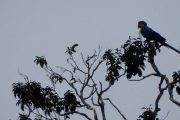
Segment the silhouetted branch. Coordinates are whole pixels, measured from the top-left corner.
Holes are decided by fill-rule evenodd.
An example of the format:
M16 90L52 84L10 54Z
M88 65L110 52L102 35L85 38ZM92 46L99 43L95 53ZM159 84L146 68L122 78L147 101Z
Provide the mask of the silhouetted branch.
M141 81L149 77L154 76L159 76L155 73L151 73L151 74L141 77L143 78L137 79L131 79L129 80L128 78L128 81Z
M159 101L163 94L164 90L168 89L169 94L170 98L169 99L175 104L180 107L180 102L176 101L173 96L173 89L170 82L169 82L170 80L164 75L160 72L154 61L154 54L151 53L151 51L149 51L148 56L149 60L148 58L148 61L151 65L154 70L157 74L157 76L161 77L161 80L159 86L159 90L160 92L155 102L155 112L154 110L155 116L159 110L158 105ZM162 84L163 80L165 80L167 87L163 89L160 87Z
M169 113L169 111L164 118L161 120L164 120L168 117Z
M112 102L109 98L107 98L103 99L109 101L111 105L115 108L124 120L128 120L126 118L122 113Z
M94 106L98 106L99 107L101 105L94 103L94 99L92 95L91 100L91 101Z
M150 110L153 108L144 107L146 111L139 117L141 119L146 117L144 113L149 113L146 115L151 115L151 119L155 120L160 110L159 104L164 92L168 89L169 97L170 101L180 107L180 102L174 99L173 92L173 88L176 87L177 94L180 94L180 89L178 93L179 86L175 86L180 83L180 72L175 74L171 83L170 79L165 75L160 72L159 69L155 63L154 58L157 48L159 51L160 45L157 43L149 42L148 44L143 42L136 39L131 39L134 41L128 40L122 47L123 54L119 48L114 50L110 49L105 52L103 56L101 56L101 47L98 48L98 51L94 50L94 52L90 55L84 56L81 52L81 65L79 65L79 61L75 60L74 53L76 52L75 48L79 44L75 44L66 51L70 55L66 62L70 65L70 69L65 68L56 66L61 69L62 73L56 73L47 63L45 57L40 57L36 56L35 62L45 71L52 82L53 87L49 87L45 92L43 90L47 88L41 88L41 84L36 84L32 87L26 87L25 91L29 91L27 92L22 92L27 99L22 102L21 100L23 100L22 95L15 92L15 97L18 96L19 100L16 104L21 105L21 109L24 110L24 106L26 107L30 106L27 114L21 114L21 117L32 117L29 115L33 114L43 119L50 120L54 119L59 120L64 116L64 120L68 119L72 114L77 114L84 117L88 120L98 120L98 115L96 110L100 110L101 114L102 120L106 120L105 105L105 100L109 102L117 111L121 116L124 120L128 120L127 119L113 102L108 98L104 99L104 95L113 85L115 80L119 80L122 76L126 75L127 81L141 81L151 77L156 77L161 80L158 85L159 92L156 98L155 103L154 111ZM100 67L104 62L108 70L104 81L108 81L108 85L104 86L103 81L95 80L95 74ZM67 86L69 90L64 94L64 98L59 97L55 90L55 86L57 82L61 85L64 81ZM154 72L143 76L143 72L145 69L145 61L147 59L152 68ZM93 117L89 116L83 111L81 114L76 108L84 110L93 112ZM20 76L24 78L27 83L31 83L27 76L19 72ZM132 77L137 75L140 77L137 79L131 79ZM18 88L18 85L21 87L21 83L16 86L13 88ZM71 97L67 97L67 93L71 94ZM37 91L41 94L36 96L36 95ZM34 87L36 88L38 85L37 89L31 89ZM33 110L29 109L33 106ZM84 77L80 77L79 74L83 76ZM166 119L169 113L168 114L164 119ZM71 100L65 100L69 98ZM19 90L23 91L24 89ZM18 91L19 89L15 90Z
M96 86L95 84L92 89L90 94L86 97L84 98L85 100L91 98L89 97L93 96L94 92L95 93L97 89L95 88Z
M78 111L70 111L72 112L67 112L63 114L60 114L60 116L64 116L72 114L76 113L74 114L78 114L85 117L86 119L91 120L93 120L84 113L82 113Z
M155 104L155 108L154 113L156 117L157 114L160 110L159 106L159 102L164 92L167 88L168 87L164 88L161 88L162 84L164 79L162 77L161 80L159 84L159 93L156 99Z

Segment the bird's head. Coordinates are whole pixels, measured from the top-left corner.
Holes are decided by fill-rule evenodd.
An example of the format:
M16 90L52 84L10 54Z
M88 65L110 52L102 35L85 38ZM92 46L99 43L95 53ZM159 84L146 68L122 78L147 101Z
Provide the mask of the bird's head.
M147 23L144 21L139 21L138 24L138 28L141 29L142 29L147 26Z

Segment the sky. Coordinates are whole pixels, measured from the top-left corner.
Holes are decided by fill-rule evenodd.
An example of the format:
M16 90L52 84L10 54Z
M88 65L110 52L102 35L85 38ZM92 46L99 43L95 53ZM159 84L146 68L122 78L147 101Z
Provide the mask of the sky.
M180 10L180 0L99 0L0 0L0 53L1 57L0 64L1 81L0 88L0 118L4 120L8 119L17 120L19 109L16 105L17 100L14 97L12 93L12 84L16 82L23 82L23 79L19 76L18 71L28 75L30 79L38 81L45 85L49 85L45 72L38 67L33 62L35 56L45 56L51 66L55 66L57 65L66 67L66 58L65 51L67 46L70 46L75 43L79 44L78 50L86 54L92 53L99 45L103 47L103 51L109 48L119 48L127 40L129 36L138 37L139 33L137 26L137 22L141 20L145 20L149 26L158 32L167 39L167 42L176 48L180 47L179 37L180 33L179 28L180 14L178 13ZM154 78L139 82L129 82L125 79L118 81L107 95L112 98L112 100L128 118L130 120L136 119L142 112L141 107L152 105L158 93L157 88L159 80ZM156 61L160 70L169 77L171 77L172 72L179 70L179 64L180 56L176 53L166 48L162 48L162 52L156 56ZM180 116L178 107L169 101L167 91L159 104L162 109L159 115L161 117L165 116L169 112L168 120L177 120ZM113 115L114 119L118 119L118 115L115 111L111 113L107 111L108 118ZM174 96L180 101L180 96ZM148 69L148 73L152 71L152 69ZM71 118L74 120L78 120L78 116L77 118ZM103 75L99 76L103 79Z

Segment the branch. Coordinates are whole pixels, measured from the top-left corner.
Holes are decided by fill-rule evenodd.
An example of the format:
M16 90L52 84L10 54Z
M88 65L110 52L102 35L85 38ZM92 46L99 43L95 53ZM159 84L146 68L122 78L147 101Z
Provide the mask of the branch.
M100 84L100 91L99 94L97 90L96 92L98 97L98 100L97 101L99 106L101 110L103 120L106 120L105 109L104 108L105 104L103 98L102 97L103 93L109 90L112 85L111 84L110 82L108 86L106 86L108 87L103 90L101 81Z
M109 98L107 98L103 99L109 101L111 105L115 108L124 120L128 120L126 118L122 113L112 102Z
M94 106L98 106L99 107L101 105L94 103L93 95L91 98L91 101Z
M46 120L52 120L48 118L39 113L40 112L37 113L33 111L32 112L33 114L39 117L41 117L45 119Z
M173 96L173 89L170 82L169 83L170 80L164 75L160 72L154 61L154 55L150 50L148 53L148 59L149 57L148 61L151 65L152 67L159 77L161 77L161 80L164 79L167 85L167 87L170 98L169 97L170 101L171 101L175 104L180 107L180 102L176 101ZM161 92L159 96L157 99L157 101L160 101L158 99L162 98L161 97Z
M22 73L18 70L18 74L22 77L24 78L24 79L27 83L30 82L27 75L26 75Z
M79 71L82 72L83 74L88 74L81 69L79 67L74 59L73 56L70 57L70 59L73 62L73 64L72 63L69 64L73 67L73 70L74 68ZM74 64L74 65L73 65Z
M86 62L82 53L81 54L81 58L83 62L83 63L87 68L87 66Z
M109 85L107 86L108 87L103 90L102 89L102 83L100 81L100 90L101 88L100 94L102 97L102 94L109 90L112 85L110 82Z
M160 76L156 73L151 73L151 74L144 76L143 77L139 79L135 79L129 80L127 81L141 81L149 77L154 76Z
M85 117L86 119L91 120L92 120L92 119L88 117L85 113L82 113L78 111L71 111L73 112L69 112L62 114L60 114L60 116L64 116L69 115L75 113Z
M99 49L97 56L96 54L96 51L97 50L93 50L95 51L94 54L95 55L96 55L96 56L97 57L94 56L94 59L90 66L91 68L100 57L101 52L102 48L101 47L97 48Z
M91 76L92 77L93 76L95 72L104 61L102 60L101 59L93 70Z
M155 117L160 110L159 106L159 102L164 92L167 88L168 87L163 88L161 87L164 80L162 77L161 80L159 84L159 94L156 99L155 104L155 108L154 113Z
M95 83L91 91L91 92L88 96L84 98L85 100L90 98L92 95L93 97L93 95L96 91L98 89L94 88L96 87L96 85Z
M169 113L169 111L164 118L161 120L164 120L168 117Z

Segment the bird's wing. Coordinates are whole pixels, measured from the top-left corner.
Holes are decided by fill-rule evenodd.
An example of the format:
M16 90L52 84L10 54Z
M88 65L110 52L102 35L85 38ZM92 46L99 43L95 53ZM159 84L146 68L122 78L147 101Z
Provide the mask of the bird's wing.
M161 43L162 44L164 44L166 41L167 40L158 33L154 31L151 33L151 35L153 40L154 40Z
M142 31L141 29L141 33L143 36L144 37L148 39L156 41L162 44L164 44L166 40L165 38L160 35L160 34L148 27L144 28Z

